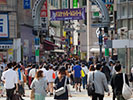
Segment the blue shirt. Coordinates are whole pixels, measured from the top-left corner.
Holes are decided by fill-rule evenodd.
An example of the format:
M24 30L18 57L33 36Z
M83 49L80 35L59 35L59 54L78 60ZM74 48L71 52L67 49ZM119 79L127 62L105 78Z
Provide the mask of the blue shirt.
M76 64L73 68L74 72L74 77L76 78L80 78L81 76L81 68L82 70L81 66L77 65Z

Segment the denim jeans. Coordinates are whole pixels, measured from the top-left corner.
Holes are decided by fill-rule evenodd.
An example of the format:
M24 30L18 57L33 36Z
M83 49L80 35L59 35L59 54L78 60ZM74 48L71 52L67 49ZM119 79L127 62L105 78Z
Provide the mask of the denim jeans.
M83 89L85 89L85 87L87 84L87 75L84 75L86 76L82 78Z

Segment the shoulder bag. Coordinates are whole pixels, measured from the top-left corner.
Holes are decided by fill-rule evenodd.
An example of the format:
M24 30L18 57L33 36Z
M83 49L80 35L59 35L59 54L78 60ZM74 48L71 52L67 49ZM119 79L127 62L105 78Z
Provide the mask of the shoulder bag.
M125 97L123 98L127 100L131 98L132 94L132 91L130 87L126 84L125 77L125 73L123 73L123 83L122 96Z
M95 92L94 79L94 71L93 73L93 81L88 83L90 84L87 85L87 90L88 96L92 96Z
M65 79L64 87L60 87L59 89L55 90L55 95L58 96L59 96L65 93L66 91L67 78L66 76Z

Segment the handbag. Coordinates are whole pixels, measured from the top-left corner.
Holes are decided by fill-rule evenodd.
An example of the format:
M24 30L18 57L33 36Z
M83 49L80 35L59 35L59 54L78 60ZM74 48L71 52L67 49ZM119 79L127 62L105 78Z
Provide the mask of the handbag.
M18 93L21 95L25 94L24 93L24 89L22 85L18 85Z
M18 93L14 93L16 94L13 94L12 99L13 100L21 100L20 95Z
M85 73L83 69L81 71L81 76L84 77L85 77Z
M58 96L59 96L65 93L66 91L67 78L66 76L65 79L64 87L60 87L59 89L55 90L55 95Z
M125 97L123 98L127 100L131 98L132 94L132 91L130 87L126 84L125 77L125 73L123 73L123 83L122 96Z
M35 99L35 89L33 89L31 90L30 99L33 100Z
M94 71L93 73L93 81L88 84L87 86L87 90L88 96L92 96L95 92L94 79Z

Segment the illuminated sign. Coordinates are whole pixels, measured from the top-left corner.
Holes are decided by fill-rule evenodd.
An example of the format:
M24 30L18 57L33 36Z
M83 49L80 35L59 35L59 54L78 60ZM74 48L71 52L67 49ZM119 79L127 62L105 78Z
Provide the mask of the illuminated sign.
M76 9L69 9L55 10L51 10L51 16L50 20L53 21L67 20L84 20L85 18L85 8L78 8Z

